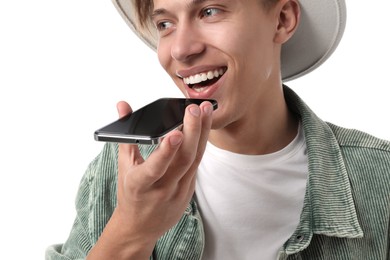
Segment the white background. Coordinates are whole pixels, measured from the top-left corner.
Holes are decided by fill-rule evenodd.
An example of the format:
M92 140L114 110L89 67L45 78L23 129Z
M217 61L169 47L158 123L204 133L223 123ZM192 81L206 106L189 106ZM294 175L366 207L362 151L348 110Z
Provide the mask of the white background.
M63 242L67 236L75 216L74 203L78 184L88 164L98 153L103 145L93 140L93 131L117 117L115 105L120 99L127 100L135 109L161 96L181 96L171 81L160 68L154 53L132 34L109 0L68 0L4 1L0 2L0 171L0 191L1 258L6 259L43 259L45 248L50 244ZM390 52L388 11L390 7L390 1L377 0L365 1L347 0L348 12L348 22L344 38L333 56L317 70L301 79L288 83L312 108L323 119L343 126L360 129L384 139L390 139L389 66Z

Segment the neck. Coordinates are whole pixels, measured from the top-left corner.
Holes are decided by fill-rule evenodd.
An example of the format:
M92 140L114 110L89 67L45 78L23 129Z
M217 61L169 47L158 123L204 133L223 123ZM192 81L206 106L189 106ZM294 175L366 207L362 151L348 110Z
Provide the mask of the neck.
M273 153L282 149L288 145L293 140L297 134L298 128L298 119L289 110L285 101L282 87L280 87L272 97L268 96L264 96L255 102L248 111L245 116L223 128L210 131L209 141L214 145L222 149L241 154L256 154L256 155Z

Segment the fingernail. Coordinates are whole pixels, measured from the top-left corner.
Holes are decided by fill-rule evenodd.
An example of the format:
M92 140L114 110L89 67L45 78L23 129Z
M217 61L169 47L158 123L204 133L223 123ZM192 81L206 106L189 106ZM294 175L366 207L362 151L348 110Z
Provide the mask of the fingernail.
M189 109L190 112L193 116L198 117L200 116L200 110L198 106L191 106Z
M212 113L213 109L211 105L208 105L203 108L205 113L208 115L210 115Z
M169 139L170 144L173 146L175 146L181 143L182 139L183 138L179 135L180 136L175 135L173 137L172 135Z

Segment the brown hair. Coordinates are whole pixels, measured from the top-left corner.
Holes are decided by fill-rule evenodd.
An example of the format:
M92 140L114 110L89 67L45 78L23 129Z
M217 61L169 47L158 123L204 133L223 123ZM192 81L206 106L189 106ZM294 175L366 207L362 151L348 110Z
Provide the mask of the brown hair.
M146 29L146 28L150 23L149 19L154 7L153 4L153 0L135 0L135 6L138 20L137 22L140 27L139 29ZM276 4L279 0L260 0L266 10L270 9L270 8Z
M153 9L153 0L135 0L135 3L136 13L138 16L138 21L137 21L141 28L145 29L145 26L146 28L148 24L148 20L150 19L150 14L152 13Z

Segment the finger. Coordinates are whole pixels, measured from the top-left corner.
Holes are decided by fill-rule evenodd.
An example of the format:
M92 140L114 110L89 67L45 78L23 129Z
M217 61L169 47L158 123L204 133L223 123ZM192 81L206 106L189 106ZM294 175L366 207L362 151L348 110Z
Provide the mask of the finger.
M117 109L119 117L120 118L121 118L126 115L132 112L132 110L130 106L127 102L123 101L121 101L117 103Z
M199 164L200 162L206 147L209 136L210 130L211 130L212 118L213 108L211 103L209 102L203 102L200 106L200 108L202 112L202 128L197 151L195 162Z
M140 153L139 149L137 145L133 145L120 143L118 145L119 152L118 150L118 182L123 184L125 175L128 173L130 167L136 165L140 164L144 161ZM130 106L126 101L121 101L117 103L117 108L119 119L133 112ZM119 193L121 193L121 185L118 185Z
M196 152L198 147L199 138L201 133L201 110L199 106L194 104L187 107L185 113L183 121L183 127L182 131L183 137L183 141L167 169L167 173L160 179L160 184L165 185L165 184L176 185L185 176L192 165L196 156Z
M200 106L202 113L202 128L198 144L198 149L197 149L195 158L188 172L184 175L180 181L183 186L190 190L195 186L190 184L194 184L195 180L195 175L198 167L202 159L204 152L206 148L212 122L212 118L213 108L211 102L203 102Z
M128 162L128 165L135 165L140 163L143 161L137 145L133 145L120 143L119 146L119 150L120 158L123 162L124 163ZM123 101L119 101L116 106L118 113L119 118L121 118L133 112L130 106L127 102Z
M132 165L136 165L142 162L142 156L141 156L137 145L133 145L121 143L119 145L119 162L123 164ZM121 101L117 103L117 109L119 118L121 118L133 112L130 106L127 102L123 101Z
M159 146L149 157L142 166L144 169L144 184L149 183L150 185L157 182L171 184L176 183L186 172L191 166L196 155L196 151L201 129L201 111L198 105L191 105L186 108L182 131L173 131L167 135ZM187 147L183 148L184 142Z
M171 164L172 161L175 157L183 140L183 134L180 130L175 130L168 134L162 141L159 146L148 158L142 166L145 178L145 182L152 184L158 181L163 178Z
M182 130L184 137L183 143L180 147L177 158L176 157L174 167L182 172L181 176L180 174L175 177L181 178L184 173L190 168L195 158L198 147L199 140L201 133L201 110L199 106L195 105L191 105L186 108L185 115L183 121L183 130Z

